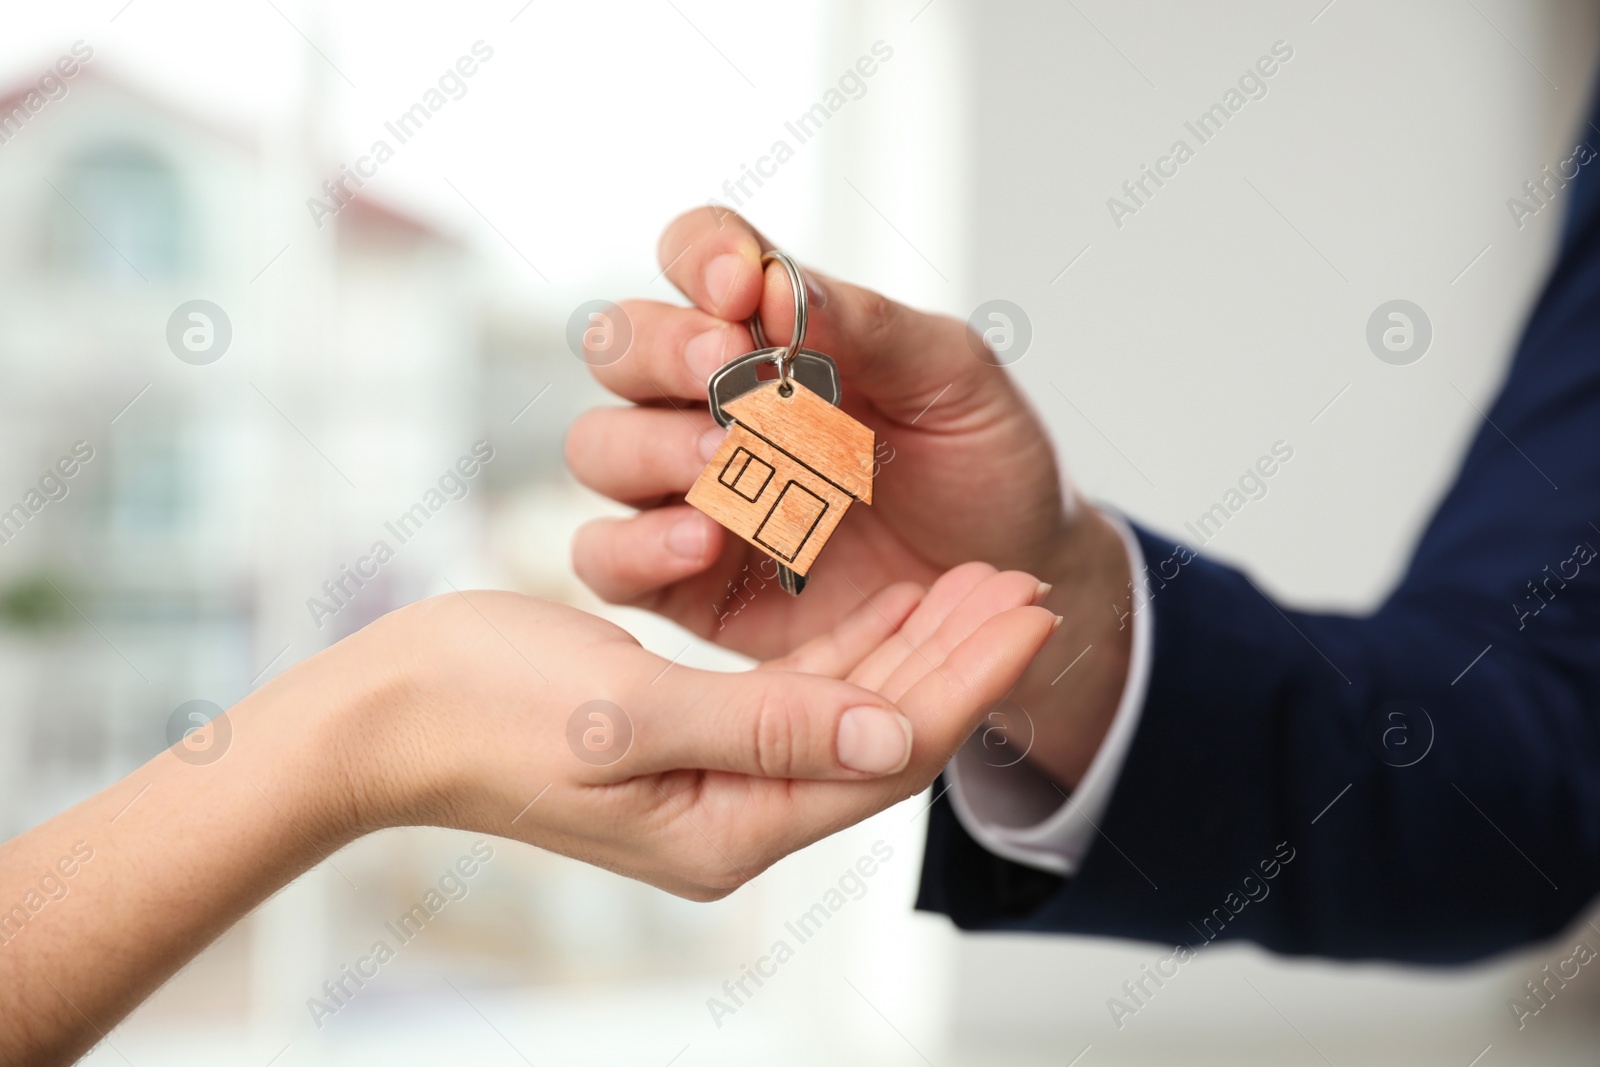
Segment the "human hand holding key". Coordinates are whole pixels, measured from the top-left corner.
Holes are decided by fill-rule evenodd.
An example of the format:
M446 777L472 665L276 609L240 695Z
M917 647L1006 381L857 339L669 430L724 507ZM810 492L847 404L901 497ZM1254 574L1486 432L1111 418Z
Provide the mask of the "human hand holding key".
M781 592L772 553L741 540L683 500L725 437L705 405L707 382L727 363L761 347L746 322L758 314L771 344L791 336L796 305L786 271L762 268L762 254L775 246L736 214L704 207L679 216L667 229L657 249L666 277L694 303L691 308L638 299L621 303L632 324L633 344L621 359L592 369L601 383L634 406L591 410L576 421L567 440L567 461L580 483L640 510L635 516L589 522L574 539L576 573L605 600L655 610L714 642L764 660L829 630L867 597L900 580L927 584L951 567L973 560L1037 575L1055 587L1045 605L1066 620L1012 697L1032 714L1039 731L1032 759L1070 786L1086 767L1112 717L1126 673L1130 631L1123 624L1129 577L1125 551L1113 527L1064 483L1045 430L1011 377L981 355L965 322L911 310L876 293L808 271L805 346L834 358L845 386L840 409L872 431L893 459L878 470L870 507L851 507L828 543L803 597ZM1070 689L1048 683L1084 649Z

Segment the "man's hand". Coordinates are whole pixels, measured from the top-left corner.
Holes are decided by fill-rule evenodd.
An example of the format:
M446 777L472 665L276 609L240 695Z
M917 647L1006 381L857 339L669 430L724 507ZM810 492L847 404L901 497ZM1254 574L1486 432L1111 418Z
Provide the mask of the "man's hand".
M712 640L761 659L782 654L829 629L867 597L897 581L924 582L969 559L1036 574L1055 587L1047 605L1067 620L1014 697L1036 720L1035 762L1067 785L1076 783L1103 737L1121 692L1129 650L1129 577L1124 550L1111 526L1063 485L1050 440L1012 378L973 349L977 342L963 321L914 311L867 290L813 274L806 347L829 354L840 364L846 410L878 435L881 463L871 507L853 507L820 559L801 598L779 591L769 559L681 500L722 437L705 406L706 380L721 365L755 347L745 321L759 309L769 344L787 341L793 323L792 296L783 270L761 271L760 256L773 245L733 213L704 208L682 215L669 226L657 250L666 275L694 304L691 308L637 300L622 305L634 327L632 346L622 359L594 370L602 384L636 406L590 410L574 424L567 441L568 464L583 485L642 510L631 518L598 520L579 530L573 551L577 573L604 599L655 610ZM1087 648L1067 687L1049 684Z

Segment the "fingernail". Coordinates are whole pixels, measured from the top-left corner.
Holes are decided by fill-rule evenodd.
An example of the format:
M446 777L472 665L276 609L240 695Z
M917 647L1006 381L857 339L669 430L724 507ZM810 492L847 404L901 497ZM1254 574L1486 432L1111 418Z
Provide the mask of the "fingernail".
M713 310L721 308L727 299L744 266L744 258L736 253L724 253L713 258L707 266L705 275L707 295L713 306Z
M1055 615L1052 624L1052 633L1060 629L1064 621L1064 615Z
M709 462L721 446L726 436L726 430L719 428L702 433L698 443L700 458L705 462Z
M1043 603L1052 589L1052 584L1044 582L1040 582L1035 593L1033 601L1035 605Z
M808 272L803 271L802 275L804 279L808 294L809 303L812 308L820 308L827 305L827 296L826 291L816 279Z
M698 381L706 381L723 365L723 352L725 347L726 329L721 326L695 336L685 345L684 355L686 363Z
M703 519L697 513L682 518L667 531L665 539L667 546L674 554L687 560L698 561L704 557L706 550L706 533Z
M848 709L840 719L836 740L838 759L844 767L864 773L889 774L902 770L909 761L912 741L912 727L906 716L875 706L862 706Z

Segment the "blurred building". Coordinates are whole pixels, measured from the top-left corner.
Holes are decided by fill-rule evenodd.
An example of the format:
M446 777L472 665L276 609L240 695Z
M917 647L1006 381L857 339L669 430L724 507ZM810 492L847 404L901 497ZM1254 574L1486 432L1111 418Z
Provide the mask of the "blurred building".
M480 374L482 323L470 283L474 262L467 249L427 225L363 198L282 252L262 237L260 199L285 187L316 188L311 151L272 153L244 131L217 128L86 67L0 148L0 281L9 297L0 325L0 371L6 380L0 473L8 508L75 447L91 459L0 545L0 603L4 624L0 730L5 734L4 815L8 835L36 822L164 748L166 716L186 699L233 702L268 664L261 651L338 635L395 605L412 576L476 540L472 511L447 513L320 634L297 633L282 606L319 593L306 572L337 577L341 550L364 550L381 531L360 515L363 503L420 494L427 486L406 483L409 464L363 462L373 450L467 452L479 429L469 384ZM233 338L217 363L192 367L167 351L167 322L179 305L198 297L222 306ZM31 85L0 98L0 115L13 111ZM297 580L305 594L284 596Z
M0 521L0 825L8 838L103 787L169 745L169 718L189 700L227 707L276 672L399 605L435 592L497 579L564 600L574 598L562 517L589 507L558 474L562 430L585 396L586 367L563 351L562 327L483 298L485 262L465 241L364 191L319 225L307 209L283 224L281 206L327 196L315 114L291 135L220 127L88 66L0 146L0 381L0 509L22 508ZM540 852L503 847L472 889L474 904L447 914L352 1013L382 1019L405 1006L441 960L493 983L578 985L704 972L720 959L740 908L708 911ZM461 853L459 834L400 830L355 844L208 950L144 1009L145 1017L234 1028L252 1019L292 1031L311 1022L302 1003L417 899ZM176 310L200 298L222 309L206 323L227 349L180 358L167 335ZM394 556L357 585L348 578L381 540ZM494 457L469 479L451 475L458 458L487 451ZM23 102L31 84L0 97L0 117Z

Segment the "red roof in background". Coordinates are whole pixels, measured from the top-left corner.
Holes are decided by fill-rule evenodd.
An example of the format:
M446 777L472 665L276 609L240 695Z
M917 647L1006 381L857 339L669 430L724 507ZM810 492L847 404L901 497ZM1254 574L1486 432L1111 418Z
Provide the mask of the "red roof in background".
M51 107L58 106L65 100L70 100L73 88L88 83L104 86L146 107L166 114L212 137L232 143L251 152L259 151L259 147L254 138L236 128L199 115L128 80L111 73L104 73L103 60L96 59L81 65L79 71L66 81L68 96L52 102ZM0 94L0 109L8 111L22 101L30 91L36 90L39 78L52 70L55 59L39 63L38 73L30 79L22 80Z
M253 153L260 150L252 131L245 132L198 115L123 78L102 72L97 59L81 65L77 74L67 80L69 95L51 102L56 105L71 97L71 87L89 82L111 89L149 108L169 115L209 136L230 142ZM373 199L364 190L340 211L335 221L343 227L354 227L414 240L428 240L456 244L456 239L419 217ZM29 92L36 90L38 78L52 68L55 60L40 62L39 74L30 80L20 81L0 93L0 115L8 113L25 99ZM330 180L339 177L336 169L329 174Z
M371 199L363 190L339 212L336 221L342 229L367 229L411 240L425 240L454 245L460 242L424 221L382 202Z

